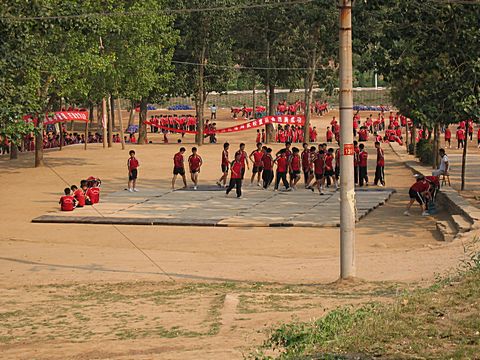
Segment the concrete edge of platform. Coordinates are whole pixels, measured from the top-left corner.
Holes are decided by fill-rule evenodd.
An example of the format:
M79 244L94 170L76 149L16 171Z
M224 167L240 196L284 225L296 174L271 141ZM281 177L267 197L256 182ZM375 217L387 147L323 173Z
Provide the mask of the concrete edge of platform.
M441 188L439 193L440 199L447 207L452 214L461 214L471 222L472 222L472 229L480 229L480 209L473 206L465 199L461 196L459 192L450 186L445 185ZM407 154L403 154L398 151L398 143L396 147L390 143L391 148L402 160L407 168L418 174L427 175L431 173L432 169L422 165L417 161L411 158Z

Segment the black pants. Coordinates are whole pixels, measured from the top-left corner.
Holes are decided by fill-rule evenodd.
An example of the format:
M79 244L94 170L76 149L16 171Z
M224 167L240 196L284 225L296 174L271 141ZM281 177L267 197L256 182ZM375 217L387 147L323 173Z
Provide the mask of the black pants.
M236 190L237 197L240 197L242 193L241 189L242 183L242 179L232 179L231 177L228 187L226 191L227 196L234 187L236 188Z
M376 185L377 185L379 181L382 185L386 185L385 184L384 167L382 166L377 165L376 167L374 183Z
M359 168L358 166L354 166L354 183L357 184L359 183Z
M285 172L278 172L278 170L276 174L275 189L278 189L280 181L281 179L283 183L283 184L287 190L290 186L287 179L287 173Z
M362 186L364 185L364 182L368 184L368 174L367 167L359 166L359 185Z
M465 140L457 140L457 147L458 149L462 148L463 149L465 145Z
M264 169L262 173L263 184L263 188L266 189L267 189L272 182L273 180L273 170L266 170Z

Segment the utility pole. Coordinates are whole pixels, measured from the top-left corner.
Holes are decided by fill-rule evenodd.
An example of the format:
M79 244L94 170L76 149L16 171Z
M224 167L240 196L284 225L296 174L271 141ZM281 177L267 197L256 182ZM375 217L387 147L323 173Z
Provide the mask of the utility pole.
M355 277L356 273L355 258L355 224L356 218L355 195L353 160L354 153L353 140L353 98L352 85L353 81L352 66L352 29L351 24L352 4L353 0L339 0L340 16L339 33L340 47L339 51L340 67L340 97L339 101L340 119L340 154L341 158L340 183L340 260L341 268L340 275L341 279L349 279Z
M104 96L102 99L102 127L103 131L102 136L103 148L107 148L107 117L106 100ZM101 37L99 39L99 51L100 55L103 55L104 51L103 41ZM98 112L98 107L97 110Z

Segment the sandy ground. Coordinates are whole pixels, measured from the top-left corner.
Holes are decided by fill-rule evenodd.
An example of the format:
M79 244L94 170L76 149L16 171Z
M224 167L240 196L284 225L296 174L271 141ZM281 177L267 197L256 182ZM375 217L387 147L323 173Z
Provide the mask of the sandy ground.
M357 273L362 282L338 286L328 285L339 277L339 230L304 228L225 228L159 227L32 224L31 219L57 208L57 202L63 188L91 175L99 176L103 182L102 192L113 192L126 186L126 161L130 147L122 151L117 143L113 148L103 149L101 145L91 145L87 151L75 146L45 153L46 167L34 169L32 154L21 154L17 162L0 158L1 182L0 287L4 295L0 301L0 350L4 359L66 359L132 359L185 359L240 358L265 337L264 331L268 326L295 316L303 320L319 316L338 305L357 304L374 300L387 301L400 289L430 282L435 276L456 266L463 255L462 242L442 243L437 240L434 217L421 217L417 207L412 218L401 215L407 202L407 191L413 180L412 175L387 146L386 178L388 186L398 190L388 203L370 214L358 224L356 235ZM141 163L138 188L168 187L171 177L172 158L178 144L152 144L134 147ZM219 176L221 145L205 145L199 150L205 162L199 181L214 183ZM253 149L255 135L253 131L220 137L219 144L228 139L234 150L240 141L247 141L247 150ZM321 119L313 122L323 130L332 116L337 114L333 111ZM184 142L189 147L192 138L187 137ZM218 123L222 127L233 120ZM436 218L444 218L447 214L441 213ZM146 253L140 252L131 241Z

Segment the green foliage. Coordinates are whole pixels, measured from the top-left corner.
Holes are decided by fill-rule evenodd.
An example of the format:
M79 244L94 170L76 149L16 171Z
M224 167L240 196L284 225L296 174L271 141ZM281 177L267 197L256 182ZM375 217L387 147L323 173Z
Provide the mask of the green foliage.
M264 344L264 348L270 348L281 353L280 359L297 359L300 355L313 350L318 346L326 344L334 339L345 331L351 328L361 320L372 313L375 309L375 305L369 304L355 310L351 307L342 307L330 312L325 316L313 322L296 322L282 325L273 331L269 338ZM262 355L256 358L269 359Z
M15 118L15 114L10 113L6 113L7 109L3 108L4 109L0 109L0 138L6 138L12 143L18 145L20 144L23 137L28 134L36 131L34 124L31 122L26 122L21 118Z
M433 147L433 143L427 139L421 139L417 142L416 147L417 147L416 152L417 156L423 164L428 165L432 165L434 160Z

